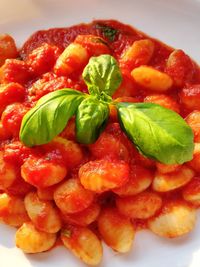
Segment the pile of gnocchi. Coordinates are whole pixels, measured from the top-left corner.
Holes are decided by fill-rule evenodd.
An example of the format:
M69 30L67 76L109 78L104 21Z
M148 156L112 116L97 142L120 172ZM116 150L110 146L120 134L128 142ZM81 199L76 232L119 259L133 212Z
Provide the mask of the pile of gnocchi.
M103 255L102 242L118 253L130 252L138 230L148 229L160 237L173 238L187 234L194 229L196 221L196 212L200 204L200 68L181 50L175 50L143 34L129 26L116 21L94 21L89 24L81 24L69 28L45 30L37 32L30 37L21 49L17 50L14 39L8 35L0 35L0 176L0 222L17 228L15 236L15 245L26 253L38 253L48 251L61 242L65 247L86 264L95 266L100 264ZM145 157L139 153L133 144L121 130L115 107L111 105L108 124L95 143L88 145L79 144L76 140L75 129L75 120L73 116L63 131L48 144L28 148L19 140L19 132L22 118L36 103L39 98L53 91L65 88L73 88L82 92L87 92L87 88L81 76L82 72L90 57L109 53L116 58L122 73L123 80L113 97L117 102L149 102L158 104L179 113L193 130L195 146L192 160L181 165L167 165Z

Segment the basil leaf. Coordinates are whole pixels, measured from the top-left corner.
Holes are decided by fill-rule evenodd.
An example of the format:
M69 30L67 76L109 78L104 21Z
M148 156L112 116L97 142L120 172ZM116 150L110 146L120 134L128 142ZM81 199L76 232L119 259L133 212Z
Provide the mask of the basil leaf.
M36 106L29 111L23 118L20 131L20 140L27 146L31 147L35 145L39 145L44 144L49 142L64 129L69 119L74 115L76 111L78 106L84 98L84 94L78 91L71 89L64 89L55 91L44 96L37 102Z
M112 27L108 26L104 24L97 23L95 27L97 28L95 29L100 29L102 34L103 34L103 37L106 37L109 41L113 42L115 39L118 32L118 30Z
M97 99L94 97L89 97L82 101L83 102L79 105L78 110L76 116L76 135L77 141L83 144L90 144L95 142L104 128L106 124L107 120L109 116L109 108L107 104L101 102Z
M192 130L183 119L183 118L176 113L159 105L151 103L119 103L117 105L119 118L121 126L129 137L134 143L140 152L146 156L166 164L181 164L192 159L193 151L194 147Z
M107 95L112 96L112 95L119 86L122 80L122 76L119 67L115 58L109 55L101 55L97 57L92 57L89 61L89 62L85 68L82 75L84 80L88 87L89 93L92 95L98 95L100 96L102 92L106 93Z

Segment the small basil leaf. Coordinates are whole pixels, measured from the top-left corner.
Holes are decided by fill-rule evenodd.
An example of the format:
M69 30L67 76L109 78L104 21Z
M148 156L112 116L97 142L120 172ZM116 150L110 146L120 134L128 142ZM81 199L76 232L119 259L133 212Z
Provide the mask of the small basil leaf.
M89 97L85 99L84 99L80 105L79 105L76 116L76 135L77 141L83 144L90 144L95 142L104 128L106 124L109 114L109 108L107 104L101 102L97 99L94 97Z
M121 126L129 137L134 143L141 153L146 156L159 161L165 164L181 164L192 159L193 151L194 147L192 130L183 119L183 118L176 113L159 105L150 103L138 103L136 104L126 103L117 104L119 118Z
M101 92L103 92L110 96L112 96L112 95L119 86L122 80L122 76L119 67L115 58L109 55L101 55L97 57L92 57L89 61L89 62L85 68L82 75L84 80L88 87L88 89L91 95L101 95Z
M96 29L99 29L103 35L103 37L106 37L109 41L113 42L115 39L118 32L118 30L114 28L104 24L98 23L95 25Z
M71 89L63 89L61 90L55 91L46 95L39 100L34 108L31 109L23 118L20 131L20 140L27 146L31 147L35 145L39 145L44 144L49 142L64 129L68 121L75 113L79 104L84 98L84 94L78 91Z

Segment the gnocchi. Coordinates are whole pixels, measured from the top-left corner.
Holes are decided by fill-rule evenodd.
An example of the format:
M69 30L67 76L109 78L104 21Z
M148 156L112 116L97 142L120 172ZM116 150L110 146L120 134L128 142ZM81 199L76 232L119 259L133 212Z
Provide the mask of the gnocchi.
M194 177L195 173L192 169L187 167L188 166L182 166L181 168L174 172L164 174L162 173L157 172L155 176L153 181L152 186L155 191L161 192L165 192L176 189L185 185L186 184Z
M88 61L89 57L87 50L81 45L77 43L71 43L63 52L58 58L54 67L54 70L56 74L66 76L64 75L68 75L74 72L75 71L79 70L86 65L87 61Z
M173 84L173 82L170 76L151 67L147 66L141 66L132 70L131 74L135 81L140 85L147 89L159 92L164 92L171 88Z
M4 160L3 154L0 150L0 190L4 190L13 184L14 182L17 178L17 172L15 166L14 166L11 164L10 164Z
M136 219L146 219L151 217L157 213L161 208L162 204L162 198L158 195L156 193L150 192L142 192L142 193L135 195L137 196L132 196L120 198L118 197L116 200L116 204L118 209L120 213L129 218Z
M116 251L119 252L124 253L128 252L131 248L134 239L135 233L134 227L130 220L120 215L116 208L106 208L104 209L103 209L98 219L98 228L101 235L106 244Z
M94 193L86 189L82 186L77 178L71 178L58 186L54 193L54 198L55 202L58 207L62 212L62 213L67 214L76 213L88 208L94 199Z
M149 39L144 39L136 41L135 41L124 53L122 56L121 61L122 66L123 64L127 66L131 69L132 69L141 65L147 65L150 60L153 54L154 50L154 42Z
M25 222L27 222L29 219L27 213L25 209L24 202L22 198L10 195L7 194L7 193L4 193L0 194L0 221L11 226L19 227L20 226Z
M31 157L33 158L28 158L25 162L21 167L21 174L23 179L27 182L35 186L35 187L42 188L48 187L58 183L64 179L66 177L67 173L67 168L64 166L60 164L55 162L51 162L51 160L41 158L37 158Z
M74 255L80 259L85 263L89 265L95 266L99 264L101 262L102 256L102 246L100 241L96 235L89 229L85 227L75 226L67 226L69 227L63 229L61 233L61 239L63 242L64 246L70 250Z
M163 206L161 212L158 216L151 219L149 219L148 224L149 229L157 235L169 238L173 238L184 235L193 230L196 220L196 213L194 208L183 202L181 202L171 201Z
M129 166L125 162L121 161L95 160L97 161L91 161L83 165L79 170L79 176L81 183L83 187L92 191L99 193L122 186L123 185L128 181L129 177Z
M196 206L199 206L200 204L200 178L198 177L194 177L183 189L182 193L183 197L187 202L191 203Z
M48 250L52 248L56 241L56 234L51 233L47 233L37 230L34 225L30 222L27 222L22 225L17 231L15 236L15 240L16 246L22 250L26 253L30 253L30 254L43 252Z
M30 192L30 193L26 195L24 202L25 203L25 207L29 217L37 229L48 233L54 233L58 232L61 228L62 223L59 214L58 210L55 208L52 202L43 200L40 200L36 193L32 192Z
M130 171L130 177L127 183L124 185L120 187L113 190L116 194L123 197L124 196L128 196L135 195L143 191L148 188L151 184L153 180L153 173L149 170L139 165L132 165Z

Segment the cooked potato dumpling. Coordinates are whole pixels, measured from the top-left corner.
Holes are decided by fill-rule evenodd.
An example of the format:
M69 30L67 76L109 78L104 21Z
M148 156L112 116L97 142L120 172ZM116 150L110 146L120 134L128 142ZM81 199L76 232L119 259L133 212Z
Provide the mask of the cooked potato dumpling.
M155 94L151 95L147 95L149 96L145 97L144 102L158 104L164 107L172 110L178 113L180 113L180 109L178 103L171 97L164 94Z
M96 220L100 212L100 205L96 203L92 203L89 207L80 212L79 212L72 214L63 214L62 219L63 219L65 223L78 225L81 226L86 226L90 224Z
M191 112L186 118L187 119L185 119L188 124L192 129L194 134L194 141L198 143L199 142L200 144L200 112L199 110L195 110Z
M37 188L37 192L38 196L41 200L53 200L54 198L54 192L57 187L57 184L49 187L43 188Z
M153 175L151 171L139 165L135 165L130 168L130 177L128 181L125 185L120 187L113 190L117 195L122 196L128 196L135 195L143 191L148 188L151 184L153 179Z
M15 167L8 163L4 161L3 157L3 153L1 151L0 154L0 190L4 190L13 184L13 183L17 177L17 175Z
M66 247L77 257L83 261L85 263L89 265L95 266L99 264L102 258L102 246L100 241L94 233L89 229L85 227L75 226L69 226L61 231L61 239Z
M117 160L113 161L105 160L104 159L100 160L90 161L83 165L79 170L79 176L81 183L83 187L92 191L99 193L113 189L117 188L123 185L128 181L129 177L129 166L126 162Z
M75 141L68 140L65 138L61 137L57 136L59 137L55 137L52 142L49 143L44 146L47 150L56 150L60 151L64 161L65 165L70 169L80 164L84 157L83 152L80 145L74 142Z
M147 89L159 92L164 92L171 88L173 81L170 76L149 66L142 66L135 68L131 73L132 76L137 83Z
M149 219L148 224L149 229L156 234L160 236L171 238L177 237L185 234L189 232L194 228L196 220L196 214L195 209L190 206L186 203L184 202L173 201L166 203L163 207L161 213L157 216L151 219Z
M138 40L133 43L132 46L129 47L122 56L121 60L121 64L123 64L133 69L133 68L138 66L147 64L150 60L153 54L154 50L154 42L149 39L145 39L141 40Z
M46 251L53 247L55 243L56 239L56 234L51 233L47 233L37 230L34 225L30 222L26 223L24 223L17 231L15 236L15 240L16 246L22 250L26 253L38 253Z
M21 174L23 179L27 182L35 186L36 187L42 188L51 186L58 183L64 179L67 174L67 169L65 166L44 158L37 158L29 157L22 166L21 169Z
M89 58L89 56L86 48L85 48L81 45L76 43L72 43L68 45L63 52L59 57L57 60L55 65L54 70L56 74L65 76L70 74L80 69L85 66Z
M185 200L191 203L196 206L200 206L200 177L194 177L184 188L182 192L182 195Z
M157 161L156 165L158 172L164 174L174 172L181 168L181 165L176 164L168 165L158 162Z
M25 207L30 218L34 224L36 228L42 231L49 233L54 233L58 232L61 228L61 221L58 210L53 206L53 202L48 201L40 200L36 192L32 192L28 194L27 194L25 198Z
M142 219L146 219L153 216L154 214L160 210L162 204L162 200L160 196L155 193L149 192L143 192L137 195L121 198L118 197L116 200L117 207L120 213L130 218L135 219L133 218Z
M10 58L14 58L17 57L18 54L14 39L9 35L7 34L0 34L0 67L4 63L6 59Z
M56 204L63 214L64 213L76 213L81 211L89 207L91 204L94 198L94 193L88 190L87 190L82 186L77 178L72 178L58 186L54 193L54 199Z
M152 184L155 191L161 192L165 192L179 188L186 184L193 178L195 174L193 170L188 167L183 165L181 168L174 172L166 174L164 174L157 172L154 179Z
M124 253L128 252L131 248L134 239L135 233L134 227L133 226L129 219L128 219L124 217L118 212L116 208L107 208L103 210L102 211L98 219L98 228L101 235L106 244L112 248L112 249L122 253Z
M0 221L11 226L19 227L20 226L25 222L29 220L27 213L25 209L24 203L23 199L3 193L4 194L0 194Z
M195 171L200 172L200 143L195 143L195 146L193 154L193 159L187 164L192 167Z

